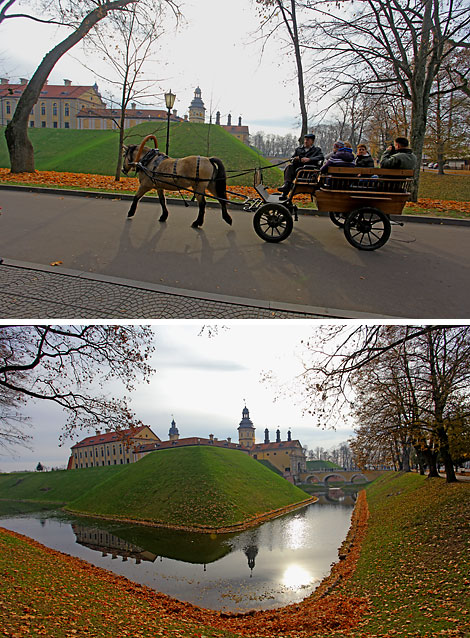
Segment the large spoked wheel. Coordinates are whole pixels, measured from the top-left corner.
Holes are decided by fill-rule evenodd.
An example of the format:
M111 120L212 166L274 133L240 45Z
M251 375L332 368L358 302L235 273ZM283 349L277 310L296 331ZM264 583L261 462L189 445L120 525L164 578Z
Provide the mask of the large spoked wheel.
M329 216L332 222L337 226L341 228L343 228L345 223L346 215L343 213L339 213L331 212L330 211Z
M254 216L253 222L254 230L259 237L267 242L276 243L285 240L291 233L293 229L293 219L287 208L281 204L274 203L272 204L265 204L258 209Z
M344 233L347 240L351 245L360 250L372 251L381 247L388 241L391 231L391 224L388 216L381 211L371 207L364 207L351 212L347 217L344 226Z

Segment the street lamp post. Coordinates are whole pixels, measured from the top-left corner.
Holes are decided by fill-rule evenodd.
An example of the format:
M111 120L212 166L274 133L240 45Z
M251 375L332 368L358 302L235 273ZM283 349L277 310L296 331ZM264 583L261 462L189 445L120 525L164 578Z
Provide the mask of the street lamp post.
M166 156L169 152L169 141L170 119L170 112L174 105L175 100L176 96L170 91L167 93L165 93L165 101L167 109L167 125L166 148Z

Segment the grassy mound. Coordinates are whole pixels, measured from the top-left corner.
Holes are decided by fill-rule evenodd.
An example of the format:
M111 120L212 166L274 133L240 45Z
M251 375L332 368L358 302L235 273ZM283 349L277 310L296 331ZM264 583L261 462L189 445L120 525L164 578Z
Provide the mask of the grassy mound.
M470 507L470 483L446 484L444 479L430 479L414 474L399 474L385 475L367 487L367 496L370 512L367 535L363 544L356 571L347 588L348 592L370 597L371 615L361 626L361 636L390 636L399 637L418 636L425 637L470 635Z
M339 465L333 462L329 461L316 460L306 462L308 471L316 471L332 469L343 469Z
M114 175L118 152L119 136L118 131L105 131L50 129L35 129L29 129L28 133L35 151L35 166L37 170L82 173L104 175ZM216 156L223 160L229 177L246 169L271 165L263 157L219 126L198 123L176 122L170 124L170 145L169 154L173 157L181 157L191 155ZM154 134L157 138L161 151L165 149L166 133L166 123L142 123L126 131L125 144L138 144L147 134ZM9 168L10 164L4 133L4 127L0 127L0 167ZM269 184L279 184L283 174L277 169L271 169L265 173L265 182ZM253 173L229 179L229 184L253 185Z
M29 472L6 474L0 474L0 499L23 500L64 504L74 500L93 487L122 470L122 466L99 467L69 471L64 470L51 472Z
M70 504L70 509L77 512L128 518L135 520L159 521L174 525L220 527L233 524L272 510L305 500L306 494L244 453L239 451L205 446L157 451L146 456L137 463L129 465Z

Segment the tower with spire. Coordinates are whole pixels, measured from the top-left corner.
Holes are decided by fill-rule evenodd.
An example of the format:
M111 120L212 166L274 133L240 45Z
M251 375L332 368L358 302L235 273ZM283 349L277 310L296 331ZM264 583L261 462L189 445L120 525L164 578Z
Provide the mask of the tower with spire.
M169 430L169 440L171 441L175 441L179 439L179 431L176 425L174 418L173 418L171 422L171 426Z
M201 89L197 86L194 93L194 97L189 107L189 122L205 122L205 111L206 111L201 95Z
M249 411L245 404L245 406L242 412L242 418L239 425L238 429L239 437L239 443L242 448L252 448L255 444L255 428L249 416Z

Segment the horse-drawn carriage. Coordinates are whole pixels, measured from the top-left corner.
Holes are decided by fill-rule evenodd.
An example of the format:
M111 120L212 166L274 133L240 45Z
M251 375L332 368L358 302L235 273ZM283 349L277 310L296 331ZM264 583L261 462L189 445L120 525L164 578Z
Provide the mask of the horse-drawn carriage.
M262 183L260 172L255 176L255 189L261 197L247 200L244 205L244 210L255 212L253 222L255 231L259 237L268 242L282 242L292 233L294 219L297 220L297 208L292 201L296 195L306 193L316 200L318 211L322 213L328 213L334 224L342 228L349 243L360 250L374 250L384 245L390 237L391 225L390 215L400 215L410 195L409 187L413 179L413 170L337 167L329 167L326 174L314 169L300 169L297 173L293 186L286 197L268 193Z
M241 204L246 211L254 212L254 228L257 235L267 242L279 242L285 240L292 232L294 218L297 222L297 206L292 202L296 195L306 193L316 200L318 211L328 213L335 224L343 229L348 242L360 250L374 250L384 245L390 237L391 225L390 215L400 215L409 196L409 187L413 178L413 170L336 167L329 167L327 174L315 169L301 168L297 172L293 187L286 196L268 193L262 183L262 169L255 169L254 186L260 198L250 198ZM140 185L127 216L133 217L139 200L148 190L156 189L163 210L159 220L165 222L168 216L164 192L185 190L193 193L199 204L199 215L191 225L196 228L203 225L207 192L216 198L221 206L223 220L230 225L232 221L227 209L228 198L226 186L227 175L221 159L192 156L179 159L170 158L158 150L156 137L149 135L138 145L124 147L123 173L127 174L132 168L138 172ZM154 141L155 149L144 146L150 138Z

